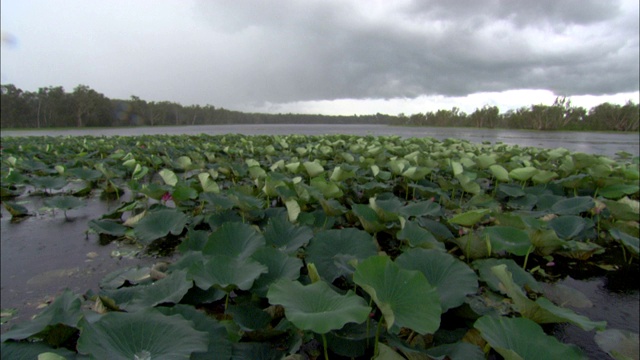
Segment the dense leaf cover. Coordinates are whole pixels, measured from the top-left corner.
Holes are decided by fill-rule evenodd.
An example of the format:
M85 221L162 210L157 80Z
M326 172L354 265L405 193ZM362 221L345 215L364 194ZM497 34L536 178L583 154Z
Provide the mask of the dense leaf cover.
M587 331L597 329L597 342L612 355L634 346L633 335L606 328L606 322L591 320L563 306L567 292L554 286L553 281L566 275L556 263L575 261L596 264L617 259L609 268L638 263L639 159L621 156L617 159L556 149L523 148L504 144L475 144L455 139L409 138L336 135L318 136L247 136L231 134L211 136L67 137L2 138L2 203L15 220L31 214L22 201L33 196L44 196L46 206L63 210L66 218L86 202L101 198L115 199L121 204L109 213L96 215L86 226L94 233L114 241L136 241L151 251L167 241L180 256L169 265L118 270L101 281L99 294L74 294L66 290L33 321L19 324L2 335L2 353L25 357L51 352L65 358L160 359L164 358L279 359L288 355L369 358L376 352L385 357L475 359L492 352L508 358L549 358L561 353L568 359L584 358L582 351L545 334L539 323L572 323Z

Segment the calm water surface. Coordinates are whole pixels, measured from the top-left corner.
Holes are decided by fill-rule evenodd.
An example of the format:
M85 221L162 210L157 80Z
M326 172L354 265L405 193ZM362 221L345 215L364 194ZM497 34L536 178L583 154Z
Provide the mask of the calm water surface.
M190 135L201 134L221 134L236 133L250 135L274 135L297 134L315 135L338 134L371 135L376 136L397 135L403 137L431 137L441 140L452 138L464 139L476 143L489 142L493 144L500 142L525 147L557 148L562 147L571 151L605 155L612 157L621 150L636 156L640 155L640 136L636 133L569 132L559 132L487 129L459 128L411 127L371 125L278 124L248 125L208 125L202 126L113 128L57 130L30 130L2 131L1 136L34 136L89 135L97 136L169 134L173 135L186 134Z

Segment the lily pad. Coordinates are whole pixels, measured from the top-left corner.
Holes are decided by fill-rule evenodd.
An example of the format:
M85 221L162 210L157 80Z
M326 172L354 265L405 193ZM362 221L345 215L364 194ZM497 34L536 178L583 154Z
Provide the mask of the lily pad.
M506 251L514 255L523 256L532 250L531 248L532 244L527 233L525 231L509 226L493 226L489 227L486 227L483 232L483 236L488 236L491 242L491 248L493 252Z
M612 357L617 360L626 360L637 359L640 352L639 339L638 333L634 333L629 331L617 329L608 329L595 334L595 341L601 349L608 353Z
M293 224L284 217L271 217L264 231L264 236L267 244L275 247L287 253L293 253L302 246L306 245L313 236L313 231L308 226L297 226Z
M234 258L222 255L211 256L206 262L196 262L189 267L188 274L194 281L199 288L206 290L213 286L221 289L228 293L234 289L248 290L252 287L255 280L263 273L268 271L267 267L251 259Z
M270 303L284 306L286 318L300 329L312 331L323 335L331 330L339 329L349 322L362 323L368 318L370 310L363 298L356 295L350 290L344 296L337 293L322 280L305 286L296 281L292 281L283 279L271 285L267 295Z
M223 224L210 235L202 251L206 255L223 255L240 259L246 259L259 248L265 245L266 242L264 236L253 227L243 223L229 222Z
M449 223L451 223L469 227L473 226L479 222L486 215L490 213L490 209L480 209L476 210L472 210L457 215L450 219L449 218Z
M274 248L268 247L264 247L257 250L251 257L251 258L264 265L268 268L267 272L261 274L254 284L252 290L257 296L265 297L269 287L272 283L280 279L296 280L300 275L300 270L303 265L302 260L288 255Z

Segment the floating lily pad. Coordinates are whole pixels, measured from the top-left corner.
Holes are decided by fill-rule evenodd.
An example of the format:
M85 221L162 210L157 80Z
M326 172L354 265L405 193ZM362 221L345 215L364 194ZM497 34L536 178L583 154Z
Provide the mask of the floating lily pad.
M188 220L187 216L179 210L167 208L149 212L134 226L134 231L140 242L147 245L153 241L169 234L177 235L181 234Z

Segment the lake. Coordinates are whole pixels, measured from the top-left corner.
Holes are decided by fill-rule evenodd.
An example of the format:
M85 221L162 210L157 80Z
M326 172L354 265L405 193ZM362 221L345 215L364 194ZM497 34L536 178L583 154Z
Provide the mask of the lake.
M638 133L584 132L546 131L433 127L412 127L377 125L356 125L352 124L338 125L314 124L244 124L238 125L169 126L161 127L91 128L55 130L50 129L10 130L3 130L0 136L78 136L83 135L102 136L171 134L175 135L218 134L236 133L250 135L274 135L297 134L315 135L334 134L345 134L381 136L396 135L403 137L431 137L441 140L452 138L464 139L476 143L489 142L493 144L502 143L524 147L556 148L562 147L574 152L580 152L604 155L612 157L621 150L636 156L640 156L640 137Z

